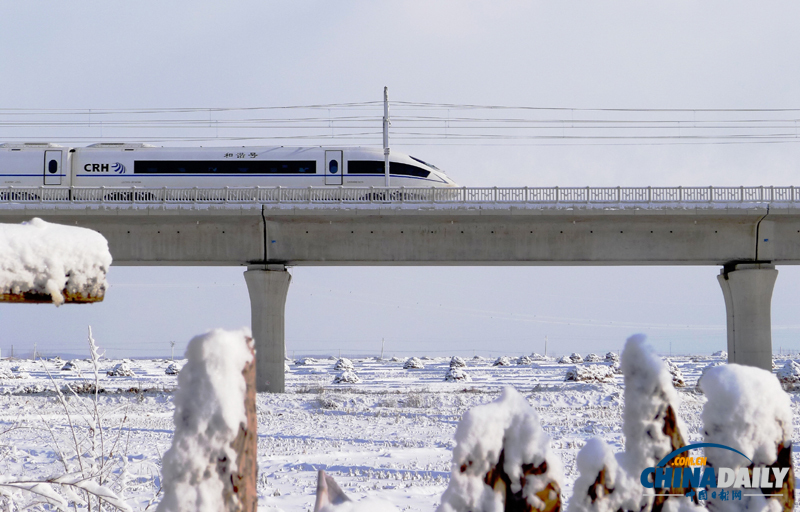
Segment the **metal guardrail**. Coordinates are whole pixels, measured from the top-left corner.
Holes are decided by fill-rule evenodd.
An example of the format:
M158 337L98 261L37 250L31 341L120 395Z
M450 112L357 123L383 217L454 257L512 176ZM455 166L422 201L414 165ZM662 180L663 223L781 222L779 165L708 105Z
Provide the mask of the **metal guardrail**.
M394 204L517 204L544 205L593 205L696 204L767 203L800 203L800 187L778 187L768 186L746 187L710 187L462 187L458 188L312 187L303 188L267 187L184 188L90 187L55 188L51 187L0 187L0 208L5 204L169 204L313 204L319 205L387 203Z

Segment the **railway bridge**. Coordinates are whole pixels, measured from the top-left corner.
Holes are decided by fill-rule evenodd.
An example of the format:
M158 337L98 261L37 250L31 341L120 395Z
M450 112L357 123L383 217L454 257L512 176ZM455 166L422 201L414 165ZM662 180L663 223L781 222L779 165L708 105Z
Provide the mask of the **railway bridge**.
M778 265L800 265L800 187L622 187L414 188L156 188L0 188L0 222L20 222L37 216L50 222L88 227L106 236L115 265L212 265L243 266L251 302L251 323L257 350L258 391L284 391L284 310L290 279L286 267L308 265L714 265L720 268L719 280L726 306L729 361L771 369L772 357L770 306Z

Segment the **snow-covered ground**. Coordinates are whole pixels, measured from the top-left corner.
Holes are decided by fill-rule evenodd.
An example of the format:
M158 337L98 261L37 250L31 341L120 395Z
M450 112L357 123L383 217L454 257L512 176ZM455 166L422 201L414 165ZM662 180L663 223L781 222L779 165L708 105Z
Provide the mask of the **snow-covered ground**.
M607 383L564 382L571 365L548 361L494 366L496 359L467 359L464 369L472 381L445 382L451 358L420 358L424 368L404 369L405 360L351 359L360 383L332 384L342 370L334 370L337 359L302 359L303 365L288 360L287 394L258 396L259 510L312 510L318 468L332 475L350 497L378 496L394 503L401 510L434 510L448 484L455 430L460 418L469 408L496 400L503 386L514 386L537 411L554 453L562 459L566 477L564 495L568 499L577 475L576 454L589 438L600 437L616 451L623 451L622 416L624 390L621 375L615 373ZM172 361L156 360L102 360L98 401L104 430L88 428L94 394L66 395L63 404L53 390L67 385L91 389L94 379L90 360L75 360L75 370L61 370L67 361L0 360L0 475L29 479L46 479L66 472L60 454L70 464L76 443L108 471L109 484L137 510L145 509L152 500L159 501L161 457L170 446L173 432L173 395L178 376L165 374ZM678 390L681 416L687 428L688 442L702 442L700 413L706 398L694 389L704 367L724 361L721 357L672 357L686 384ZM795 446L799 445L800 395L791 392ZM105 373L124 363L135 375L110 376ZM117 373L130 374L122 366Z

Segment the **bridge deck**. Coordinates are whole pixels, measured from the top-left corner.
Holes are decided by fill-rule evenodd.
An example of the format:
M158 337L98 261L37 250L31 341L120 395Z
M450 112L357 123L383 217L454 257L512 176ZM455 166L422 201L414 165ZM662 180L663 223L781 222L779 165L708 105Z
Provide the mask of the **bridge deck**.
M37 216L49 221L93 228L106 236L116 265L239 265L262 264L313 265L720 265L732 262L766 261L778 264L800 264L800 189L789 187L745 187L463 188L451 189L353 188L237 188L203 189L84 188L59 189L43 188L0 188L0 222L18 222Z

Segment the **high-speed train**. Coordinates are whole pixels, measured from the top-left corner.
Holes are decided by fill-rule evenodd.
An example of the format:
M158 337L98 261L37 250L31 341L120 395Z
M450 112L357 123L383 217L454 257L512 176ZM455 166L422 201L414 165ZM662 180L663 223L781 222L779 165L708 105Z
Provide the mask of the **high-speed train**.
M0 144L0 187L42 186L47 187L198 187L203 188L269 186L296 187L313 187L336 186L364 187L385 185L384 155L382 149L355 147L192 147L157 147L139 143L103 143L73 148L47 143ZM392 152L390 156L390 185L400 187L452 187L457 186L443 171L421 160L404 154Z

